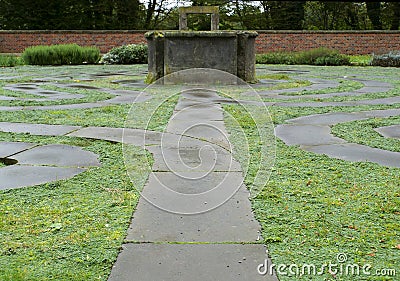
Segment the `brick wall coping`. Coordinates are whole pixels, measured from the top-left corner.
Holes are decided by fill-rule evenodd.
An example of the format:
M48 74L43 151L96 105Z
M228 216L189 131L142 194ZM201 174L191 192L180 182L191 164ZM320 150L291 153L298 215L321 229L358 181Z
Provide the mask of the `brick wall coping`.
M100 34L121 33L143 33L143 34L147 32L147 30L0 30L0 34L3 33L27 34L43 33L44 34L60 34L65 33L80 34L84 33L95 34Z
M298 34L346 34L350 33L355 34L359 33L360 34L396 34L396 33L400 35L400 30L257 30L258 33L285 34L285 33Z
M365 34L400 34L400 30L255 30L259 33L282 34L290 33L301 34L319 34L317 33L326 34L344 34L351 33L358 34L356 33ZM0 34L3 33L29 34L40 33L50 34L69 33L74 33L78 34L85 33L99 34L122 33L145 33L150 30L0 30Z

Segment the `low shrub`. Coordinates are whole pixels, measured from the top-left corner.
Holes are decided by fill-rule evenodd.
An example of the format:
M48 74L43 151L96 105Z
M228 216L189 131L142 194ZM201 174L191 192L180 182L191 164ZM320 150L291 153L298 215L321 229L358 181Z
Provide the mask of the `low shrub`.
M371 65L372 57L371 55L351 55L349 56L350 62L350 64L356 66L369 66Z
M318 57L314 60L313 65L336 66L345 65L350 65L350 60L348 56L341 54L332 54L326 56Z
M94 64L98 62L100 58L100 50L96 47L82 47L75 44L59 44L61 45L41 46L35 46L29 47L25 49L22 55L23 60L28 64L33 65L75 65L87 63L88 64Z
M296 64L294 53L276 52L271 52L273 53L257 54L256 57L256 63L263 64Z
M321 61L322 58L328 57L338 53L337 51L325 48L316 48L318 49L313 49L305 51L298 52L297 55L297 60L299 64L315 64L316 60L318 59Z
M0 55L0 67L13 67L19 65L23 65L24 63L22 59L20 57L12 55Z
M109 64L144 64L148 63L148 48L146 44L131 44L129 45L125 45L113 48L107 53L101 59L100 63Z
M391 52L387 54L379 55L374 55L372 60L371 65L375 66L390 67L400 67L400 51L394 51L396 52Z
M350 60L348 56L341 54L337 51L325 48L319 48L300 52L276 52L264 54L256 55L256 62L263 64L287 64L291 65L295 64L316 65L350 65Z

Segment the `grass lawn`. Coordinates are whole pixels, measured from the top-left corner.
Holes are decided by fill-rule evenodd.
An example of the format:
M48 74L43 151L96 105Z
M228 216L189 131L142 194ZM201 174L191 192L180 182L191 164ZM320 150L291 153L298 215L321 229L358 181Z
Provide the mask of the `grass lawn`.
M255 214L262 226L264 241L275 264L314 264L335 263L338 253L345 253L350 263L371 264L373 272L379 269L395 269L400 275L400 169L383 167L370 163L352 163L306 152L296 147L289 147L277 139L276 161L269 180L263 191L252 202ZM142 165L144 154L137 147L137 162L130 170L137 173L134 187L127 175L122 155L122 145L117 143L66 137L44 137L21 134L0 133L0 141L21 141L45 144L58 143L80 146L99 155L102 167L93 168L71 179L30 187L0 192L0 280L106 280L118 253L138 199L136 188L140 189L144 184L150 171ZM60 83L80 83L98 87L130 89L114 81L144 79L146 66L95 66L39 67L0 68L1 85L31 82L41 78L55 78ZM1 111L0 121L91 126L123 127L131 105L111 105L106 107L77 110L24 110L12 112ZM400 94L400 70L391 68L352 67L262 66L262 79L288 80L295 87L302 87L307 77L342 80L344 76L376 79L393 83L396 88L388 93L366 95L372 97L396 96ZM349 141L400 152L400 141L381 137L372 128L400 123L399 116L344 123L332 127L334 134ZM168 93L154 92L153 99L133 105L132 112L137 112L137 118L128 124L132 128L146 128L149 115L158 108L149 125L151 129L161 131L167 122L177 101L177 96L166 100ZM270 107L269 111L275 125L284 123L289 119L306 115L340 111L348 112L375 109L400 108L399 104L370 106L314 108L310 107ZM244 130L248 138L251 157L246 184L251 187L259 150L257 137L254 133L254 121L237 105L224 105L224 109L231 114ZM292 277L281 275L279 280L395 280L399 277L357 276L337 276L328 273L318 276ZM83 93L87 100L109 98L94 90L64 89L72 93ZM323 93L353 90L360 87L359 82L349 83L347 79L339 88L326 89ZM17 92L0 90L0 95L16 96ZM232 133L232 142L236 148L241 145ZM293 72L284 73L286 69L303 70L300 74ZM9 102L0 105L17 105L22 102ZM79 100L64 100L63 103L75 103ZM347 101L366 97L346 97ZM237 149L239 160L241 151Z
M101 168L94 168L71 179L37 186L0 192L0 243L1 247L0 264L0 280L106 280L124 238L132 212L137 202L138 194L127 176L122 155L122 148L120 144L113 144L108 142L62 137L35 137L27 135L10 134L0 133L1 141L27 141L44 144L59 143L81 146L100 155ZM150 171L142 170L141 162L146 160L137 158L137 177L143 185Z
M340 274L326 270L324 274L297 276L279 275L280 280L397 280L400 269L400 169L383 167L372 163L352 163L306 152L296 147L289 147L277 139L276 160L269 180L264 189L252 202L255 214L263 229L263 236L273 263L277 265L315 265L318 271L325 264L340 264L337 259L338 255L346 254L347 260L345 264L371 265L370 275L356 274ZM392 151L400 151L400 141L395 139L386 139L372 129L379 127L400 124L400 117L376 118L339 124L333 127L333 134L348 141ZM286 120L307 115L339 111L349 112L376 109L399 108L399 105L381 105L377 106L302 108L269 107L269 110L275 125L285 123ZM370 98L400 95L399 78L400 70L375 68L354 69L331 67L332 75L347 75L361 70L363 74L377 80L394 83L395 89L383 94L366 94ZM254 122L243 108L237 105L225 105L224 109L244 128L247 136L251 162L255 163L259 162L259 137L254 134L255 128ZM239 159L247 159L240 154L246 153L236 139L234 129L226 122ZM250 164L245 180L247 186L252 187L257 165ZM324 68L314 68L304 67L310 72L305 75L318 75ZM392 270L387 276L378 276L378 273L388 269ZM348 97L344 100L358 100L366 97ZM337 88L330 91L336 92ZM394 277L393 270L397 273Z
M400 170L396 168L387 168L371 163L353 163L337 160L303 151L296 147L289 147L279 140L277 142L276 161L269 181L262 192L252 201L256 216L262 226L265 240L274 264L296 264L300 266L304 264L315 264L318 268L327 262L335 263L338 253L346 253L349 263L371 264L374 269L394 268L398 270L400 266L399 234L400 230L399 216L400 212ZM253 123L246 114L235 106L225 107L247 131L250 153L256 162L258 151L258 138L253 136L254 127L245 125ZM320 276L310 276L296 277L296 280L335 280L332 275L327 274ZM368 279L363 276L342 276L337 280L396 280L372 277ZM248 175L245 180L248 186L252 186L252 178L254 166L250 165ZM345 124L353 132L358 130L356 124ZM276 111L289 110L280 108L271 108L270 111L273 116ZM398 140L391 150L396 151L400 148ZM289 277L281 275L279 280L294 280ZM381 137L370 139L371 143L378 142Z

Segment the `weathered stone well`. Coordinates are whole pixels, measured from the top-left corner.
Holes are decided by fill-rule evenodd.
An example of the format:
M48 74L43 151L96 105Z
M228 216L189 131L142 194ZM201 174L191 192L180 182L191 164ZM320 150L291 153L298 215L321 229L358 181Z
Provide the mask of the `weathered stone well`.
M258 34L254 31L219 31L215 22L218 18L215 14L212 18L212 31L190 31L186 30L172 31L153 31L146 33L149 50L149 81L154 81L164 76L177 71L192 68L210 68L225 71L237 76L247 82L255 82L255 39ZM181 29L187 28L186 19L186 13L196 13L195 10L189 10L186 8L181 11ZM201 10L201 13L205 13L209 10Z

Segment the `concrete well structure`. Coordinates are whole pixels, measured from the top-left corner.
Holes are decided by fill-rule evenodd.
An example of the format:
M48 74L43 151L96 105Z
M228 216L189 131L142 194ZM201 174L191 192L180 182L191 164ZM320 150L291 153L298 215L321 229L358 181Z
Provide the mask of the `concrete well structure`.
M180 9L181 15L180 24L181 30L177 31L150 31L145 34L148 42L149 54L149 72L148 81L151 82L171 73L182 70L192 68L209 68L221 70L237 76L247 82L255 82L255 39L259 34L254 31L218 31L218 24L217 7L185 7ZM212 18L211 31L188 31L186 19L188 13L212 13Z

